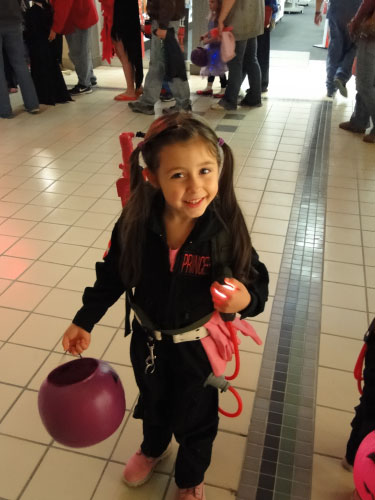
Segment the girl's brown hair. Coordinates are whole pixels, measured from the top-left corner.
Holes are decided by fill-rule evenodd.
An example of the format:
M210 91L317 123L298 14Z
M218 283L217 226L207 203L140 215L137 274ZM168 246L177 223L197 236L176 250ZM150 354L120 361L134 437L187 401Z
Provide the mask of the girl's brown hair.
M204 141L221 166L219 181L218 193L212 204L217 215L227 229L231 237L232 249L232 271L234 277L246 283L249 275L252 249L250 237L243 216L236 199L233 184L233 173L234 165L232 151L224 142L220 147L218 137L212 129L201 120L188 113L174 113L159 118L152 123L141 145L134 150L130 158L131 180L131 195L122 213L120 220L120 234L122 253L120 261L120 272L127 288L136 286L140 278L142 261L142 249L145 241L147 222L150 215L153 198L158 190L152 186L149 182L145 181L139 159L141 153L146 166L152 173L156 173L159 166L160 152L164 147L198 138Z

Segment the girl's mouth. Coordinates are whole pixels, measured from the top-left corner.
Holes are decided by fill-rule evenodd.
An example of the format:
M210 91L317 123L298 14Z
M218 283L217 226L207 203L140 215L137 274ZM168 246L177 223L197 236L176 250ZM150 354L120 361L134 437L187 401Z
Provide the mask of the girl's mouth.
M205 198L200 198L198 199L188 200L184 201L185 204L190 207L197 207L201 204L204 199Z

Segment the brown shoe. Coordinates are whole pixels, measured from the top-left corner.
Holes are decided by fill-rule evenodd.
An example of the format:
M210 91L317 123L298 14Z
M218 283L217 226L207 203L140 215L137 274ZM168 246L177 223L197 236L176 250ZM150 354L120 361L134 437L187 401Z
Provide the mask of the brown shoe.
M366 134L368 135L364 135L363 140L364 142L371 143L375 143L375 135L373 134Z
M367 130L364 128L360 128L355 126L349 121L345 122L343 122L339 124L339 128L341 128L341 129L355 133L359 133L360 134L365 132Z

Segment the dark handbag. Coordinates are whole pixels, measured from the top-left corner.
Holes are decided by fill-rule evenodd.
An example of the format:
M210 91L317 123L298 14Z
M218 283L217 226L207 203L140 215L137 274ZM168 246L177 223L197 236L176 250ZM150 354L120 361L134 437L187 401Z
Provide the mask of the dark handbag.
M271 6L265 5L265 14L264 27L267 28L270 26L272 18L273 11Z

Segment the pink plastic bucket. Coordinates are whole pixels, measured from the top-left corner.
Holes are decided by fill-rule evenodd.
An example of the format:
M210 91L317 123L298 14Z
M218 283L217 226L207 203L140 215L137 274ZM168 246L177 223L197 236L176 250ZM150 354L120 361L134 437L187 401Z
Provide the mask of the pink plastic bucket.
M83 358L71 361L60 366L53 370L42 384L39 392L38 401L39 412L42 420L48 432L57 442L70 447L86 447L96 444L110 436L120 425L125 412L125 396L123 386L117 373L108 363L92 358Z

